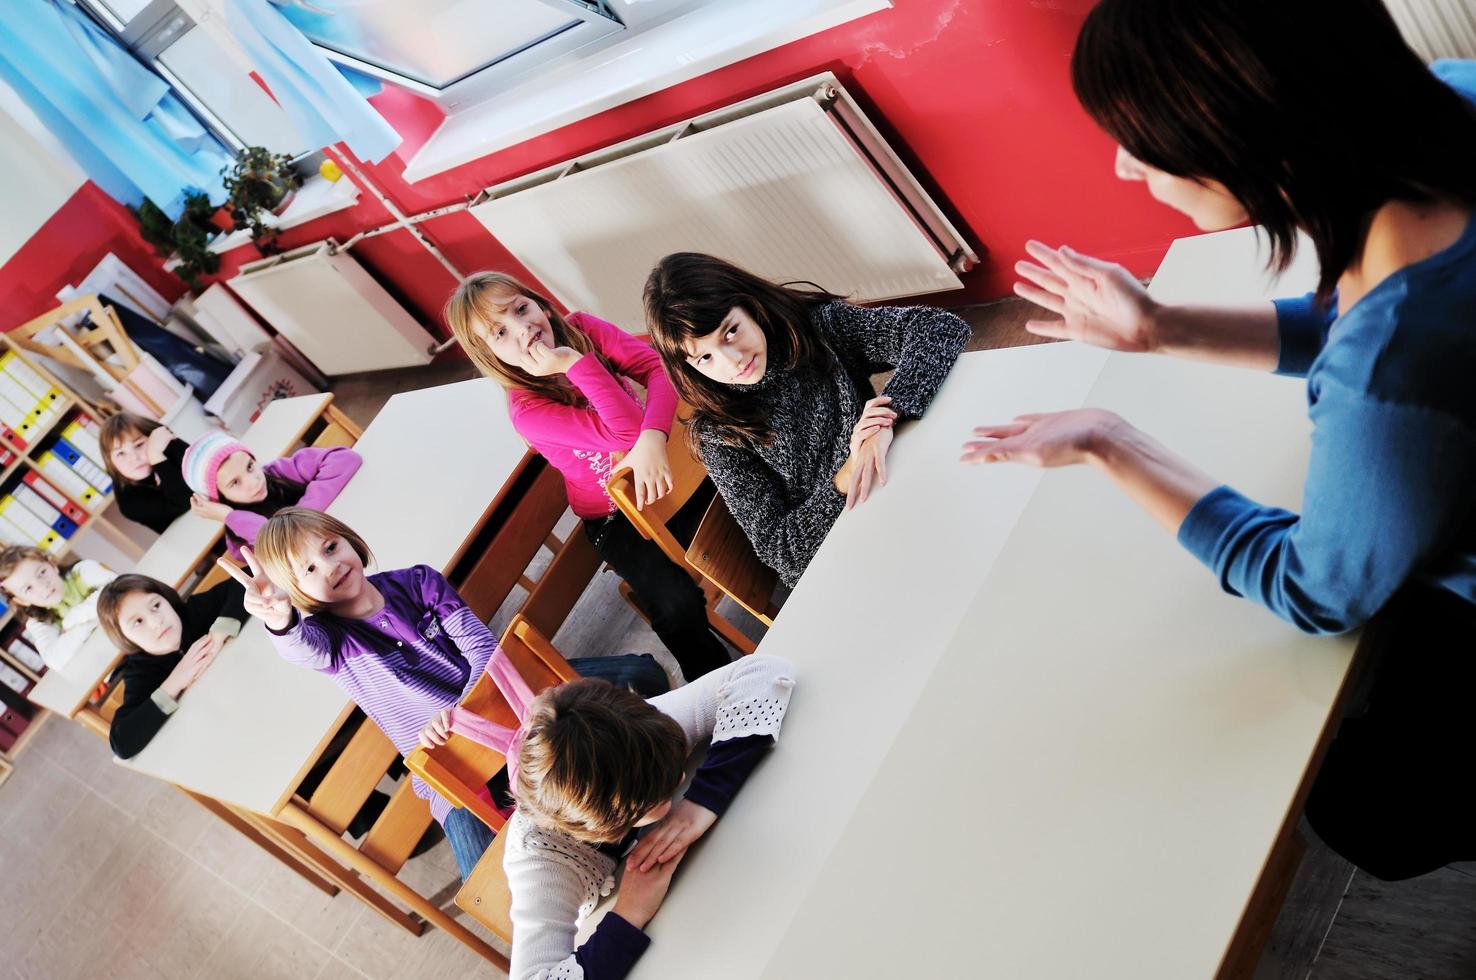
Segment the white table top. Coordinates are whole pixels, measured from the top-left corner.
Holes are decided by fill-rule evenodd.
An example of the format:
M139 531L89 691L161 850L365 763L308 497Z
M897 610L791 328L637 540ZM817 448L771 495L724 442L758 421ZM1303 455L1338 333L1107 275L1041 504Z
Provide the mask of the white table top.
M1214 577L1098 473L1085 467L1047 472L1016 466L963 467L955 461L972 425L1085 404L1111 407L1252 497L1295 508L1305 472L1309 433L1302 382L1249 372L1060 344L964 355L925 419L900 432L891 454L891 484L839 521L760 648L796 662L798 684L780 744L677 878L634 975L644 977L927 976L1189 978L1215 975L1347 673L1353 640L1307 638L1254 604L1222 593ZM1243 301L1294 292L1311 274L1304 261L1273 290L1254 262L1249 231L1176 242L1153 285L1160 298Z
M77 712L118 659L117 649L100 629L92 634L65 669L50 669L28 695L32 701L69 718ZM187 513L175 519L142 556L133 571L178 587L221 537L224 525ZM333 399L331 394L320 394L277 400L267 406L241 439L260 458L275 459L290 451Z
M444 569L478 523L527 448L508 423L503 392L493 381L477 380L399 394L391 398L355 445L365 464L328 509L364 536L382 569L421 563ZM277 656L261 623L253 620L203 677L180 700L180 708L143 752L121 764L263 814L273 812L290 797L301 772L349 706L345 695L328 676L286 663Z

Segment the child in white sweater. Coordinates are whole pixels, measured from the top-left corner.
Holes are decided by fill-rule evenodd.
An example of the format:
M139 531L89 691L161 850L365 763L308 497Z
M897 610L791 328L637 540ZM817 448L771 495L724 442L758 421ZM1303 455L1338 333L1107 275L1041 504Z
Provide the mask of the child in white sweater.
M793 686L793 666L780 658L754 654L705 675L682 688L648 700L595 679L570 682L543 692L528 707L512 785L518 808L506 826L504 868L511 892L514 935L510 975L515 980L623 978L651 942L643 930L665 897L673 870L688 848L716 821L777 737ZM590 937L575 949L576 926L615 885L614 871L626 857L619 898ZM681 801L672 803L693 749L709 741L712 745ZM647 827L632 850L638 827Z
M64 669L96 628L98 621L96 609L99 590L115 578L116 574L96 561L81 560L62 568L51 554L31 546L9 545L0 550L0 588L12 598L24 617L24 638L35 648L49 668Z

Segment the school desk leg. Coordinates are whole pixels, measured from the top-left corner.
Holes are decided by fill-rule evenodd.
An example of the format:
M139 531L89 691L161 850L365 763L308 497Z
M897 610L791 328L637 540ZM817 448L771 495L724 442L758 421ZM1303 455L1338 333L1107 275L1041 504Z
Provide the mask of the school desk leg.
M323 848L333 857L372 881L425 920L446 932L504 972L509 969L509 962L501 953L449 916L438 907L337 835L295 802L289 802L274 818L300 831Z
M316 888L331 897L339 893L339 888L320 871L264 832L241 811L216 799L179 787L181 791L238 831Z

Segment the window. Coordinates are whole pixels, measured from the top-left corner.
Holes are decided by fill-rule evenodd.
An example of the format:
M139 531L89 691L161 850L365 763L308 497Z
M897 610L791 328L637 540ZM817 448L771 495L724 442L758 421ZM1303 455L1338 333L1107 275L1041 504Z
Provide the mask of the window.
M623 30L607 4L574 0L422 0L411 3L398 0L298 0L281 6L282 13L334 61L433 98L448 108L483 97L523 72Z

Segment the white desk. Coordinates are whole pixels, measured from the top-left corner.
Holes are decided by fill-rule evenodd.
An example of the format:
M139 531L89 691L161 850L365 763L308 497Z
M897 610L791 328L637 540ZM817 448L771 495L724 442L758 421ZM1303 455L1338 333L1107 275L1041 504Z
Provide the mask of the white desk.
M1017 978L1201 978L1216 974L1347 674L1353 641L1305 637L1254 604L1222 593L1214 577L1098 473L1084 467L1044 472L1018 466L963 467L955 461L973 425L1086 404L1113 408L1243 491L1268 502L1297 507L1309 448L1303 384L1298 380L1062 344L964 355L925 419L900 433L892 452L889 485L837 524L760 648L796 662L799 681L780 744L679 875L634 975L655 978L983 976ZM1248 300L1294 292L1313 276L1305 260L1274 289L1257 270L1249 231L1176 242L1153 285L1161 299Z
M328 510L364 536L382 569L422 563L441 569L451 562L527 449L509 424L502 390L492 381L476 380L399 394L390 399L355 445L364 464ZM286 663L277 655L261 623L253 620L204 676L180 700L180 708L143 752L122 764L217 799L264 814L273 814L287 801L326 737L332 734L350 705L342 691L325 675Z
M121 658L116 648L100 629L95 631L64 669L50 669L28 695L32 701L66 717L74 716ZM132 571L152 577L178 588L208 554L223 534L223 524L187 513L175 519L146 552ZM266 407L241 439L260 458L271 460L290 452L331 403L332 394L318 394L274 401Z

